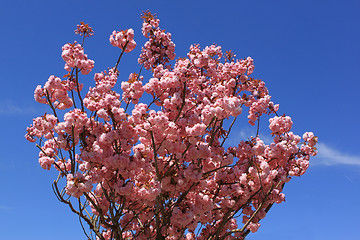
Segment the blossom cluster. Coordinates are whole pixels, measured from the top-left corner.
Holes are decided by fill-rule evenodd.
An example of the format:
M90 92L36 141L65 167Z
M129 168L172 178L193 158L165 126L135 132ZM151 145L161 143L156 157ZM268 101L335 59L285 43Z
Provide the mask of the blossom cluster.
M80 36L89 37L93 35L94 35L94 31L93 30L89 25L84 23L85 22L79 22L81 23L77 25L77 29L75 30L75 34L80 34Z
M66 178L67 178L66 193L75 197L78 198L85 192L89 192L93 188L92 183L89 179L86 179L89 177L84 177L82 173L78 172L76 172L74 177L73 174L68 174Z
M54 108L60 109L61 110L69 108L74 105L73 104L73 100L69 97L68 92L68 90L73 89L72 84L68 81L63 81L59 78L53 75L51 75L46 83L43 88L40 84L37 86L34 93L34 97L37 102L45 104L48 104Z
M175 58L175 45L171 39L171 33L167 33L159 27L160 20L153 15L149 12L147 12L142 15L143 20L142 33L144 37L149 38L142 48L142 52L138 60L139 64L143 64L146 70L152 69L161 64L165 66L172 60Z
M170 62L175 56L170 34L160 30L158 19L149 12L145 12L142 34L149 39L140 53L139 63L147 69L152 69L152 77L147 81L138 73L130 73L129 78L120 83L122 94L115 91L119 76L117 66L94 75L95 86L89 88L84 98L81 97L82 87L79 76L69 73L64 81L52 75L44 87L38 86L35 91L35 100L49 105L54 113L35 118L25 137L31 142L39 141L39 164L45 169L54 168L66 182L63 192L84 202L82 206L89 206L87 216L80 206L78 216L88 223L98 239L242 239L250 232L256 232L272 205L284 201L283 186L294 177L304 175L309 165L309 158L316 155L317 137L311 132L306 132L302 138L291 131L293 123L290 116L278 116L279 105L273 103L264 82L249 76L254 72L253 58L238 59L228 58L220 46L212 45L201 49L199 45L192 45L186 58L178 59L171 67ZM226 142L235 122L243 113L252 126L264 115L275 115L269 119L273 139L272 143L266 143L257 135L232 146ZM110 37L110 43L128 53L136 46L133 29L121 31L114 31ZM84 51L80 45L67 45L62 55L69 69L89 71L93 68L77 65ZM53 185L58 198L73 209L72 202L65 199L58 188L58 179ZM148 103L139 102L145 94L152 99ZM61 117L56 111L72 107ZM83 104L81 109L75 106L76 101ZM73 90L78 92L78 99L74 98ZM229 127L225 122L233 120Z
M135 73L131 73L129 76L129 80L127 82L123 81L121 84L121 88L123 92L122 97L126 103L132 102L133 104L137 104L139 100L142 96L145 90L142 83L143 77Z
M112 45L120 48L125 50L126 53L130 52L136 47L136 43L134 40L134 30L132 29L126 29L128 30L117 31L113 31L112 36L111 34L109 40Z
M110 69L110 70L95 74L94 78L96 83L96 87L90 87L89 90L84 99L84 103L85 107L91 111L101 111L100 113L107 109L112 107L116 107L120 106L120 95L112 90L115 85L117 81L117 73L114 69Z
M69 43L65 44L62 48L62 55L61 55L63 59L66 63L64 69L70 72L72 68L76 68L80 69L81 73L85 75L89 73L92 69L94 66L94 61L87 58L87 56L84 52L83 47L76 42L72 44Z

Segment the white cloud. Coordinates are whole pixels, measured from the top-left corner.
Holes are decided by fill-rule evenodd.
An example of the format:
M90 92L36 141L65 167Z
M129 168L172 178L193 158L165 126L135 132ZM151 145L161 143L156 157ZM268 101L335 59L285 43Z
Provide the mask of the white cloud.
M0 210L12 210L15 208L8 206L4 205L0 205Z
M323 143L318 143L317 145L318 151L318 155L310 162L314 165L328 165L326 166L335 165L340 165L338 164L347 165L360 165L360 156L346 154L339 151L330 147Z
M32 107L19 106L12 101L10 100L0 100L0 115L18 115L29 114L33 114L38 112L39 111Z

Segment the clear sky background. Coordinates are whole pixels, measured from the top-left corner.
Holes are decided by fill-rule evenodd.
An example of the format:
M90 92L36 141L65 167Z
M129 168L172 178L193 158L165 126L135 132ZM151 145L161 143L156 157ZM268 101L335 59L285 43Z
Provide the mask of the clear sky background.
M359 80L360 70L360 2L356 0L304 0L300 1L278 0L194 1L182 0L152 1L134 0L122 1L64 0L58 1L12 0L1 2L0 15L0 78L1 82L0 107L0 128L2 135L0 139L0 238L13 240L28 239L44 240L85 239L76 216L58 202L51 189L51 183L56 176L55 172L42 170L37 159L38 151L34 145L26 141L24 137L26 127L30 125L33 118L50 110L34 101L33 92L37 85L43 85L51 74L61 76L65 74L64 63L61 57L61 47L66 43L81 39L73 33L76 26L81 20L93 27L96 34L85 43L85 51L90 59L95 60L95 69L87 77L89 84L93 84L93 74L114 65L120 50L109 45L108 38L113 30L133 28L138 46L135 51L125 56L120 65L120 70L125 77L131 72L138 71L137 59L141 45L145 40L141 34L141 12L148 9L159 15L161 27L172 33L178 57L185 56L191 44L198 43L203 47L215 43L221 45L224 50L233 50L238 58L253 57L255 64L254 76L265 80L273 101L280 104L280 112L291 116L294 122L293 131L301 135L306 131L313 131L319 138L319 155L312 159L308 172L285 186L286 202L272 208L258 232L248 236L250 240L308 239L313 240L360 240L360 152L359 148L360 120ZM255 132L249 125L237 125L230 140L235 143Z

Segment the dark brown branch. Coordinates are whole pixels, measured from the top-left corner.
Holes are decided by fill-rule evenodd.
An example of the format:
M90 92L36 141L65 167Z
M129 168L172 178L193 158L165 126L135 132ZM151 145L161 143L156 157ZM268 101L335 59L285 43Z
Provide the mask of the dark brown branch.
M180 116L183 109L185 105L186 89L186 82L184 82L183 85L182 101L182 104L179 110L178 114L174 120L175 123L177 120Z
M232 122L227 133L220 146L222 147L228 137L229 137L230 133L231 130L237 118L238 117L235 117Z
M78 215L84 220L85 220L90 227L94 232L101 240L105 240L101 233L99 231L92 223L88 217L82 214L82 212L77 211L72 205L70 201L64 199L57 186L57 182L55 181L54 180L53 185L57 195L60 199L60 202L67 204L71 210L73 212Z
M127 41L124 46L120 55L118 59L114 69L117 70L118 65L120 62L121 58L124 53L127 46L129 42L130 41Z
M83 113L84 111L84 106L82 98L80 92L79 83L79 79L78 72L79 72L78 68L75 69L76 77L76 84L78 96L81 103L81 109Z

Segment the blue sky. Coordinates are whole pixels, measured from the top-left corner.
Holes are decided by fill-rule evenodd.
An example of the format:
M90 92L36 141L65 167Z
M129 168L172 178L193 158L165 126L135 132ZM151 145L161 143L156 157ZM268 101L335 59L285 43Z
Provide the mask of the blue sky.
M359 1L310 0L296 1L281 0L225 1L145 1L141 0L127 1L69 1L12 0L2 2L0 10L0 65L1 75L0 116L1 128L0 181L1 185L0 202L0 226L1 238L14 240L27 239L85 239L77 219L68 209L57 201L51 190L51 184L57 173L42 170L37 161L38 149L24 139L25 130L34 118L49 110L33 101L33 92L36 86L44 83L51 74L64 75L61 47L66 43L78 39L74 33L75 26L82 20L94 28L95 34L85 45L85 51L91 59L95 59L95 70L87 77L91 85L93 73L101 71L114 64L119 53L107 42L112 30L134 28L138 47L121 62L120 70L125 76L139 69L136 61L142 42L140 13L148 8L159 16L161 27L172 33L178 58L184 56L192 43L199 43L203 47L215 43L221 45L224 50L233 50L240 59L251 55L255 63L255 76L265 80L273 101L280 104L280 112L291 116L294 122L293 131L299 134L312 130L319 138L319 155L312 159L311 166L305 175L290 182L285 188L286 202L273 207L257 233L249 236L249 240L278 239L301 240L305 239L350 240L360 239L359 205L360 193L360 153L358 136L360 132L359 92L360 84L360 28ZM237 142L255 131L247 125L237 125L230 142Z

